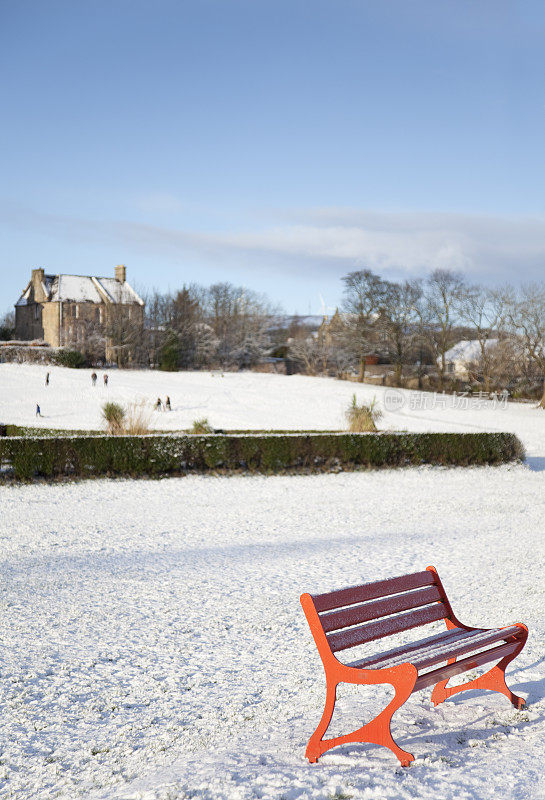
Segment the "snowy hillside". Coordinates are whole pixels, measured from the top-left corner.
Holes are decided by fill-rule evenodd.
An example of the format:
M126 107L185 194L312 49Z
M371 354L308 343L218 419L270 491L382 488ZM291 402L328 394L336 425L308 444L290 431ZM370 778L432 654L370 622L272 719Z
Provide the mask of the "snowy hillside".
M384 414L379 426L384 429L419 431L457 431L500 430L518 433L530 456L545 456L545 412L534 409L533 404L516 404L392 389L325 378L249 373L126 371L110 371L108 386L104 387L103 374L99 370L97 385L91 386L91 370L77 370L8 364L0 364L0 422L68 429L99 429L101 425L100 407L107 400L129 403L143 401L148 407L152 426L157 429L172 430L188 428L196 418L206 417L214 427L232 429L340 429L345 427L344 413L355 391L359 402L370 402L375 397ZM172 405L172 412L156 412L152 409L158 397L164 401L168 394ZM35 417L36 402L41 406L42 417ZM45 374L50 371L50 385L45 387Z

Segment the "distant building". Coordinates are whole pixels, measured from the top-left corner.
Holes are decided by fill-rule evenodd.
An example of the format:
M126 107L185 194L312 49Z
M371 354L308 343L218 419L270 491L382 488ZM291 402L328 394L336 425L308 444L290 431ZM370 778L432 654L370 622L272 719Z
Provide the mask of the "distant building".
M131 327L143 326L144 302L126 280L126 267L118 264L113 278L62 274L56 275L46 274L42 268L32 270L31 278L15 306L15 338L19 340L42 340L52 347L67 347L84 350L92 340L95 344L100 341L107 360L116 360L116 349L120 347L122 335L115 333Z
M463 380L469 380L476 367L481 360L481 348L479 340L462 340L445 353L446 373ZM498 339L490 339L485 342L485 351L498 345ZM441 359L437 359L439 365Z

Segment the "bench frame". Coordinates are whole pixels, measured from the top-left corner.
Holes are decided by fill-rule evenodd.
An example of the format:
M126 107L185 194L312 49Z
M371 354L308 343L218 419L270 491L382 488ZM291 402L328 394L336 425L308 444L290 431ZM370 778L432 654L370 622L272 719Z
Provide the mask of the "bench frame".
M419 675L418 669L411 661L411 645L398 648L398 654L404 657L406 651L407 660L395 666L383 668L367 668L342 664L333 652L361 643L346 644L346 634L342 633L345 638L337 647L332 647L319 613L361 602L350 598L361 586L322 595L302 594L300 600L324 667L326 682L326 700L322 717L306 748L306 757L314 764L322 754L336 746L354 742L375 744L387 747L395 754L403 766L408 766L414 759L414 755L400 748L392 737L390 726L393 715L405 702L412 693L433 685L432 700L435 707L456 693L476 689L496 691L505 695L516 708L521 709L525 704L524 699L512 693L505 682L505 669L524 647L528 633L527 627L521 623L514 624L521 631L507 636L503 644L495 645L482 652L460 659L445 654L446 665ZM323 738L329 726L335 706L337 687L341 682L360 685L391 684L395 693L393 699L374 719L351 733L328 739ZM460 629L464 631L486 631L464 625L455 617L436 569L430 566L425 569L433 574L433 586L437 587L440 602L435 603L436 609L433 618L416 621L426 616L424 608L405 616L402 628L385 631L385 621L371 622L377 635L368 634L364 641L371 641L401 630L406 630L440 619L445 621L447 630ZM455 687L447 688L448 681L451 677L499 659L498 663L481 676ZM381 587L386 590L371 597L391 600L391 595L398 591L395 587L405 579L425 575L425 572L365 585L366 588ZM364 621L377 619L369 615Z

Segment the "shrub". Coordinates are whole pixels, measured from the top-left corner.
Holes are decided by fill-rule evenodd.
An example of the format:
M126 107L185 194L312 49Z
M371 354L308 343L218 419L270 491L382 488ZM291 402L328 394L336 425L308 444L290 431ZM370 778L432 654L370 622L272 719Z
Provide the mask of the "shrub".
M108 432L113 435L121 435L124 433L125 411L122 406L114 402L105 402L102 407L102 417L106 424Z
M202 419L194 421L191 430L192 433L197 434L206 434L213 433L213 429L210 425L207 418L202 418Z
M348 423L348 428L350 432L354 433L373 432L377 432L376 422L383 414L376 406L376 399L375 397L369 406L357 404L356 393L352 398L352 402L347 411L346 416Z
M122 424L123 432L130 435L145 435L150 433L150 412L144 401L130 403L129 405Z
M81 352L74 350L59 350L54 354L53 359L54 363L58 365L73 368L83 368L86 364L86 360L84 356Z
M383 467L396 467L425 464L456 465L498 464L524 458L524 450L516 435L508 433L397 433L363 434L326 432L318 433L183 436L178 435L122 436L89 435L66 437L0 437L0 480L30 480L37 476L52 478L59 476L155 476L214 470L259 472L269 474L275 472L300 472Z

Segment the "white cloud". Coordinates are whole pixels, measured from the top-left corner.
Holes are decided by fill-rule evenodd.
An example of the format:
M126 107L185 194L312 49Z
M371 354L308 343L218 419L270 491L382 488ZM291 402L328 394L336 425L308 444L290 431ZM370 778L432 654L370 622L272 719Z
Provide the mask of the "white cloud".
M229 232L182 230L139 223L74 219L57 215L11 210L10 221L26 228L40 227L57 237L77 242L122 243L126 249L180 261L190 258L205 263L251 266L253 271L266 270L288 271L294 275L322 275L331 278L365 266L389 277L417 276L437 267L461 270L474 279L489 282L518 281L542 278L545 264L545 219L536 217L506 217L450 213L402 212L369 212L352 209L329 208L293 212L283 217L282 223L256 230L245 230L243 222L238 231Z
M124 224L111 226L125 239L136 239L147 248L184 253L190 252L230 261L234 258L252 261L257 269L259 265L293 269L334 272L340 275L363 266L391 275L419 275L438 267L459 270L476 279L494 282L518 278L539 278L545 265L545 220L540 218L500 217L454 214L420 213L382 213L332 210L295 215L292 222L259 230L230 232L226 233L179 231L148 226Z
M296 253L317 259L334 259L401 274L420 274L430 269L441 267L457 269L481 279L510 279L514 270L517 278L539 277L545 265L545 217L508 217L447 213L407 212L366 212L349 209L318 209L294 214L295 225L275 230L271 242L271 232L265 234L264 241L269 247L292 248ZM297 224L304 219L307 225ZM256 238L254 234L251 241L255 244Z

